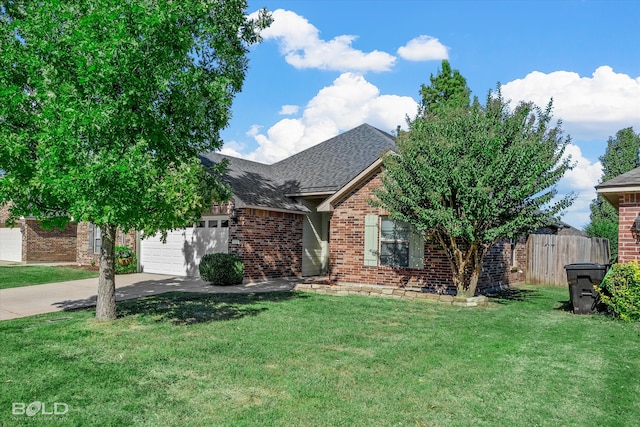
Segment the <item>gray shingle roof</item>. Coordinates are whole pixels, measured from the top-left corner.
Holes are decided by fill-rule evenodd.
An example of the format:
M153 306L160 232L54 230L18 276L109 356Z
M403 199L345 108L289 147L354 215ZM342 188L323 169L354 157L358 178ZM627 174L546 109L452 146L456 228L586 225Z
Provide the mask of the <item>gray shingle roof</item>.
M627 187L640 186L640 167L639 167L604 182L596 186L596 189L600 189L616 187Z
M308 193L313 192L336 191L379 158L382 153L396 147L393 136L365 123L339 135L283 160L273 165L279 177L294 184L291 193Z
M375 161L383 152L396 147L393 137L389 134L367 124L364 124L272 165L268 165L223 155L218 153L207 153L201 156L204 163L210 162L217 163L224 159L229 160L229 170L223 179L231 186L238 206L255 206L308 212L307 208L293 198L286 195L336 191L346 184Z
M222 179L231 186L237 208L241 208L246 206L267 207L278 209L306 212L310 211L300 203L293 199L285 196L287 192L282 183L275 177L272 166L224 155L217 153L206 153L200 157L207 166L207 162L218 163L224 159L228 160L228 170Z

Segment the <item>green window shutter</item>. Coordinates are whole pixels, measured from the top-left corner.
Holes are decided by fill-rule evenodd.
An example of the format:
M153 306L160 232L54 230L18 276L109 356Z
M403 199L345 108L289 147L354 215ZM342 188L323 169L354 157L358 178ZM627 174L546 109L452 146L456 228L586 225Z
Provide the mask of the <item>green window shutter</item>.
M424 268L424 246L425 242L422 234L412 232L410 233L409 252L409 258L410 256L409 267L412 268Z
M364 266L378 266L378 240L379 236L378 227L378 215L366 215L365 220L364 252Z

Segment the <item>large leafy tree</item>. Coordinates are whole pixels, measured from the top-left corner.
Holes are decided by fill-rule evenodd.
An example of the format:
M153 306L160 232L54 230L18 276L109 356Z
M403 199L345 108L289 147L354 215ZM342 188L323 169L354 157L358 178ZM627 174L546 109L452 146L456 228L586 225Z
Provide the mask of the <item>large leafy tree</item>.
M114 242L116 228L141 230L148 234L182 227L197 218L214 201L229 198L229 189L219 180L223 167L204 169L197 154L221 148L219 133L228 123L233 96L241 89L247 67L247 46L259 41L259 30L271 22L265 11L255 21L246 18L246 0L53 0L41 1L13 0L0 2L0 169L5 172L0 181L0 204L10 203L12 219L29 214L52 226L64 227L69 220L93 222L103 230L96 318L115 319Z
M566 196L554 202L556 183L570 167L569 159L562 157L569 139L563 137L560 124L551 127L551 103L543 110L530 103L521 103L512 111L499 91L488 95L485 106L475 103L471 107L443 109L436 115L419 115L409 122L409 130L398 138L398 152L384 156L383 187L376 191L373 203L386 208L392 218L406 222L443 248L449 261L458 295L474 296L485 255L498 240L518 237L548 223L551 218L570 205L573 196Z
M603 176L600 182L606 181L640 166L640 134L636 134L631 126L618 131L615 136L608 138L605 154L599 158L602 165ZM618 246L618 215L614 207L609 204L603 197L599 196L590 204L590 222L585 228L585 232L591 237L603 237L609 239L612 261L617 260Z

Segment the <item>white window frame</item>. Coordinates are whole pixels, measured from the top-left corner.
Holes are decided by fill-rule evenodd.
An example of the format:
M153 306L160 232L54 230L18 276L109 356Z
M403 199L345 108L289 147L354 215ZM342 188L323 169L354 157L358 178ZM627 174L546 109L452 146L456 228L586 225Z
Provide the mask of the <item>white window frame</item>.
M102 239L101 236L101 230L99 226L95 225L94 224L93 239L93 250L94 254L99 254L101 250Z
M380 267L381 266L400 268L408 268L410 264L410 237L411 233L409 224L405 222L394 220L386 216L379 216L380 223L378 245ZM385 223L392 223L393 229L392 236L385 236L383 230ZM388 246L392 247L392 255L383 255L383 246ZM406 256L398 254L400 247L402 251L406 251ZM406 263L397 263L401 259L405 259Z

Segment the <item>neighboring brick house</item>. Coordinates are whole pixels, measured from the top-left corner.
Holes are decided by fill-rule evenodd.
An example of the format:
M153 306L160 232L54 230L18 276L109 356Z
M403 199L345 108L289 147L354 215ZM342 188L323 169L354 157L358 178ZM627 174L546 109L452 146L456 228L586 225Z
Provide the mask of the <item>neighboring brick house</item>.
M82 264L98 264L101 246L101 234L100 229L92 224L85 222L81 222L76 225L77 233L76 246L76 255L75 262ZM137 245L137 236L136 232L132 230L126 233L118 229L116 232L115 242L116 246L126 246L136 251Z
M5 261L28 263L53 263L63 262L87 264L97 263L99 259L100 245L100 231L91 224L83 222L79 223L71 222L62 230L57 228L47 229L42 227L40 221L30 218L20 218L13 227L8 227L6 223L9 213L9 206L2 206L0 210L0 260ZM123 233L118 230L116 238L116 244L136 248L136 232Z
M636 168L630 171L602 183L596 186L597 193L605 198L609 203L615 207L618 213L618 262L623 263L635 260L640 261L640 168Z
M9 213L9 206L1 206L0 211L0 260L18 262L68 262L76 260L77 229L75 223L71 223L63 230L55 229L51 230L43 229L38 220L27 218L22 218L12 227L8 227L6 223Z

